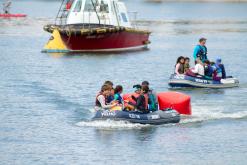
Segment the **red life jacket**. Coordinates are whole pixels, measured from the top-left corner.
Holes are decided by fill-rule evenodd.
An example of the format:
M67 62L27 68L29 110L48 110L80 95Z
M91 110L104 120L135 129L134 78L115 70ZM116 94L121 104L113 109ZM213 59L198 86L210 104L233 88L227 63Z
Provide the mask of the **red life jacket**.
M131 97L135 97L137 99L140 95L141 94L134 93L132 94L128 97L129 103L134 104L132 105L136 105L136 100L135 100Z
M133 96L137 99L140 95L141 94L134 93L132 94L128 97L128 103L124 105L127 105L129 103L132 105L136 105L136 100L135 100L131 97ZM145 97L145 108L148 109L148 94L144 94L143 96Z
M73 1L70 1L66 3L66 10L70 10L70 9L72 5Z

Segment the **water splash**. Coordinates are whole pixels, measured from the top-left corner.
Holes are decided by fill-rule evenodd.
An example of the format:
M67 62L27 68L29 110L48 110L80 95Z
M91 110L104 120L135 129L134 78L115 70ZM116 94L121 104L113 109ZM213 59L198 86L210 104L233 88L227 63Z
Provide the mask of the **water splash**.
M107 120L103 120L101 121L83 121L76 123L76 126L83 127L92 127L104 129L140 129L142 128L149 127L152 125L148 125L132 123L125 121L119 121Z
M182 117L180 123L184 124L188 123L192 123L208 121L212 120L229 119L242 119L247 117L247 111L241 111L229 113L223 112L219 110L210 110L207 108L200 107L202 108L197 107L193 113L193 115L189 117L187 116Z

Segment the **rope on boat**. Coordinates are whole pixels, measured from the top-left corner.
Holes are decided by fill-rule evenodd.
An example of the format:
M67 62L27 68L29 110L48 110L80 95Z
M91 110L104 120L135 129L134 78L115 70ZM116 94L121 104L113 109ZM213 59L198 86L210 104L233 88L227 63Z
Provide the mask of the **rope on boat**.
M109 33L124 32L124 31L132 33L149 34L152 32L145 30L141 30L133 28L119 27L102 27L86 29L85 28L77 29L71 28L68 26L64 28L58 26L50 25L46 25L45 27L44 25L44 30L51 33L55 30L53 29L57 29L60 33L65 34L69 37L73 34L78 35L85 35L102 34Z

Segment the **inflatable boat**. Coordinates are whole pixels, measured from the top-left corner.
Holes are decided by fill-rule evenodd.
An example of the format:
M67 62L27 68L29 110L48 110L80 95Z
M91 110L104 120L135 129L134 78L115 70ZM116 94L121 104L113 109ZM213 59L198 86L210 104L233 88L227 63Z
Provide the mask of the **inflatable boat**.
M239 82L238 79L231 77L225 78L227 79L222 79L219 81L218 81L207 79L203 77L193 77L185 75L181 75L173 74L170 77L169 84L168 82L169 86L174 87L178 87L182 88L184 87L201 88L228 88L237 87L239 86Z
M1 14L0 12L0 18L22 18L28 16L25 14Z
M122 111L117 111L101 110L97 111L95 115L92 119L93 120L107 120L126 121L133 123L145 124L158 125L172 123L178 123L180 120L180 115L176 110L170 109L169 109L162 111L163 110L159 110L154 112L147 113L147 114L135 111L136 112Z

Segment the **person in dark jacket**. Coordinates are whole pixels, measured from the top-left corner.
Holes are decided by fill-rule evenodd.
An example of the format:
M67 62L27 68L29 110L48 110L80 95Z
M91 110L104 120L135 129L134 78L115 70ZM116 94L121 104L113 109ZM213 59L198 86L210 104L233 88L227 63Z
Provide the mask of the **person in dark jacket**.
M143 81L142 84L142 86L147 86L149 87L148 96L148 110L150 111L154 111L158 110L158 102L157 95L155 91L148 86L150 85L148 81Z
M210 61L209 60L205 60L204 62L204 66L205 70L204 69L205 75L205 77L211 79L213 75L214 69L211 65Z
M114 102L114 90L113 86L114 86L113 82L109 81L105 81L104 84L105 85L107 85L111 87L112 89L111 88L111 93L107 96L106 101L109 105L113 100Z
M215 64L213 66L216 71L216 76L215 74L214 79L218 79L218 80L222 78L223 79L227 78L226 77L226 73L225 68L223 63L222 65L222 61L221 58L217 58Z
M149 87L147 86L142 86L141 90L141 94L140 95L137 99L136 104L136 108L139 112L140 111L144 113L148 113L149 112L148 107L148 95Z

